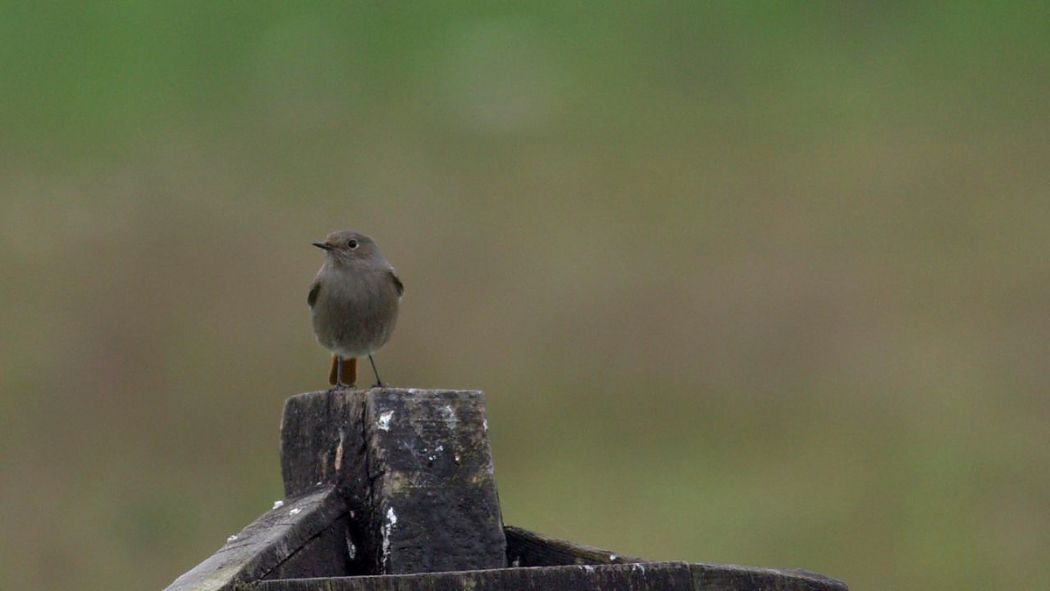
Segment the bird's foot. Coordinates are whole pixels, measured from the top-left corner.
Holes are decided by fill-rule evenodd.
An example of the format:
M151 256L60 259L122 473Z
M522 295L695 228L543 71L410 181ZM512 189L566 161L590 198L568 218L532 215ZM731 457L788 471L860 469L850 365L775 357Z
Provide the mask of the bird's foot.
M388 385L384 383L380 381L372 385L372 388L384 388Z

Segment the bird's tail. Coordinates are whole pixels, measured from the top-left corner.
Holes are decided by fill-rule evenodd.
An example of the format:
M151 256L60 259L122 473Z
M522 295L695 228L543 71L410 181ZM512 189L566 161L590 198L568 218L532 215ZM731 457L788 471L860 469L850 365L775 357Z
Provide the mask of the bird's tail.
M333 355L332 360L329 378L329 383L336 386L339 370L339 364L342 363L342 382L348 385L352 385L356 383L357 367L357 358L349 358L340 360L338 357Z

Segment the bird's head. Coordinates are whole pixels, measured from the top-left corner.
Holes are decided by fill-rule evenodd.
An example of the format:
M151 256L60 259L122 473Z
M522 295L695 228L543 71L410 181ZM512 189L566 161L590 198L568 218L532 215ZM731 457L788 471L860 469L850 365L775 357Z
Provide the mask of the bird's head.
M381 258L375 243L371 238L363 234L348 230L331 232L323 242L314 242L313 245L326 251L328 258L338 263L350 263L356 261L366 261Z

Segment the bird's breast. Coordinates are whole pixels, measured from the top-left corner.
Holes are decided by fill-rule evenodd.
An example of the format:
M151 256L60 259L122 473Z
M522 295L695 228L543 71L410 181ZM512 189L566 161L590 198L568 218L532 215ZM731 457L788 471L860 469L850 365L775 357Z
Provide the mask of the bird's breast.
M313 309L313 319L314 329L320 343L330 350L344 356L363 356L375 351L388 340L395 324L398 310L398 297L394 287L377 275L366 273L351 274L343 273L333 277L322 277L320 293Z

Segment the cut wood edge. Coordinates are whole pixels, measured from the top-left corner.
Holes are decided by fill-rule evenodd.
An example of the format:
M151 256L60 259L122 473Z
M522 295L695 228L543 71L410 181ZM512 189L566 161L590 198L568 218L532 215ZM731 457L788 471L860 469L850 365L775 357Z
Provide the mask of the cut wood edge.
M332 486L324 486L316 491L286 500L251 523L236 534L229 537L226 544L208 558L176 579L165 591L224 591L232 589L239 582L260 580L278 569L317 538L336 522L345 518L347 511L344 501ZM330 572L330 575L350 574L345 572ZM338 563L331 566L337 571Z

